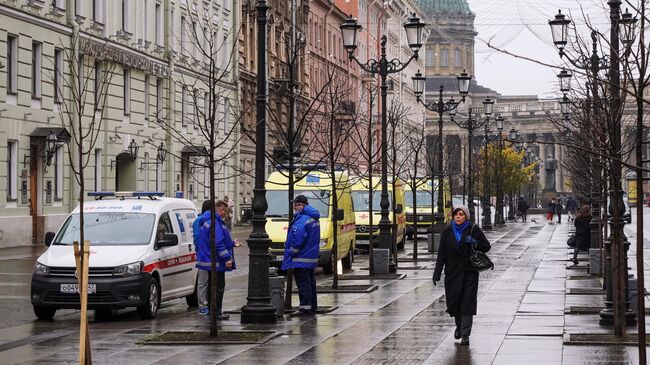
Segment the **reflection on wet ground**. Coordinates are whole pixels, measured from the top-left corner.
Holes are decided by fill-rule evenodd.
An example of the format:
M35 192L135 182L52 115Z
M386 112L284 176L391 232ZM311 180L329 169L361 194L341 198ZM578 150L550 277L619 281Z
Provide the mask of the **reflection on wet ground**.
M419 239L419 251L424 260L412 262L413 243L409 242L401 254L404 279L364 279L360 275L367 275L368 256L357 255L353 270L346 270L343 275L355 275L354 279L345 281L345 285L376 284L380 288L372 293L319 294L319 305L340 307L332 312L312 317L286 317L274 325L241 325L236 310L245 303L248 265L246 245L237 249L238 271L227 275L225 308L234 311L230 320L220 322L221 330L254 329L272 329L279 334L266 343L257 345L167 346L143 346L136 343L149 335L170 330L183 331L208 330L207 319L185 305L184 300L176 300L164 304L156 320L140 321L132 309L114 311L109 319L96 320L91 313L90 324L94 362L98 364L199 364L208 363L249 364L258 362L268 364L516 364L636 363L635 347L570 345L564 343L567 333L607 333L610 329L599 327L597 314L574 314L570 308L604 305L602 295L574 294L571 290L597 288L601 279L589 277L584 268L567 267L568 251L565 244L570 225L522 224L517 223L486 233L494 246L490 254L496 268L480 276L478 314L475 318L470 346L462 346L453 338L454 322L447 314L443 286L432 286L431 277L434 263L426 252L426 240ZM0 249L0 363L70 364L76 362L79 313L73 310L58 311L52 322L35 321L29 298L29 289L33 264L43 247ZM323 285L331 283L331 277L319 274L316 280ZM247 237L248 231L240 228L235 233L242 241Z

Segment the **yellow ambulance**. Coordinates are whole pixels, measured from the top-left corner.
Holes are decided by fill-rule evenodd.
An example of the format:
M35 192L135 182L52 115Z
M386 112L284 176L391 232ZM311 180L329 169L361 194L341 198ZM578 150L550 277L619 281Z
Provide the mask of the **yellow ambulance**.
M320 227L321 233L319 263L323 268L325 274L332 274L333 247L334 217L335 213L338 219L337 230L338 259L342 260L343 268L351 268L354 257L355 241L355 218L352 204L349 178L346 171L337 171L335 175L337 188L338 211L334 213L332 191L332 180L329 173L321 170L308 170L296 172L294 188L294 196L303 195L307 197L310 205L320 212ZM266 189L266 198L268 204L266 230L272 242L270 249L271 258L270 262L271 266L279 267L282 262L289 221L288 175L286 170L273 172L269 177L265 185Z
M438 180L433 185L431 179L425 178L421 178L416 184L416 190L414 195L410 184L406 184L405 200L406 220L407 221L406 230L408 238L412 238L415 233L422 234L428 233L433 220L433 216L437 212ZM445 221L447 224L450 220L451 212L451 199L447 182L445 181L443 188L444 192L443 194ZM414 222L415 216L413 209L413 204L414 198L417 199L417 222ZM432 190L433 192L433 211L432 208Z
M373 186L372 191L372 232L370 232L370 216L369 212L370 200L369 187L370 183L368 178L355 177L355 182L352 186L352 198L354 206L356 227L357 247L367 249L369 245L368 240L371 233L373 236L373 245L376 245L376 240L379 236L379 222L381 218L381 178L378 176L373 176L372 183ZM395 211L392 210L393 202L393 184L389 183L387 185L389 204L389 219L393 224L393 212L396 218L397 226L396 240L399 250L404 247L406 239L406 213L404 209L404 194L406 186L403 181L398 179L395 184Z

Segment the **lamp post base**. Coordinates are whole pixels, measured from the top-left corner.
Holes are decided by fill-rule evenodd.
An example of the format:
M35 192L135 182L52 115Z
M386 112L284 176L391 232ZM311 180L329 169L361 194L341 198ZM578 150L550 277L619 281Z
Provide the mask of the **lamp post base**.
M600 311L599 316L600 314L599 325L604 326L613 326L614 322L614 312L612 308L607 308ZM632 311L628 309L625 313L625 326L635 326L637 323L636 318L636 314Z
M246 306L242 307L241 322L243 324L256 324L277 323L276 308L272 305L263 305L257 306Z

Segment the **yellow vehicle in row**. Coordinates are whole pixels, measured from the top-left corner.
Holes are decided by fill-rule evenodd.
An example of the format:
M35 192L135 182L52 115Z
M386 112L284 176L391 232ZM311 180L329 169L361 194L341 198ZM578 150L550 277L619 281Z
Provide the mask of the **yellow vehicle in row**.
M437 211L438 185L438 179L432 184L432 179L422 178L417 181L415 193L412 190L410 184L406 185L405 199L406 221L407 221L406 230L408 238L412 238L416 234L425 234L429 232L433 219L434 215ZM443 187L444 191L443 199L444 203L444 214L446 223L450 222L451 212L451 198L448 185L446 179ZM417 222L415 221L414 206L414 199L417 199ZM432 207L432 192L433 194L433 210Z
M334 217L337 216L337 249L338 259L342 261L343 267L349 269L352 265L356 240L355 233L355 217L352 204L350 185L348 174L344 171L337 171L335 175L337 188L338 210L334 211L334 198L332 194L331 176L328 172L314 170L310 171L297 171L295 180L299 180L294 186L294 196L303 195L307 197L310 205L320 212L320 225L321 235L319 260L318 265L323 267L324 273L328 274L332 273L333 248L334 244ZM271 240L270 252L271 256L270 265L279 267L282 262L289 221L288 171L276 171L270 175L265 185L268 204L266 230Z
M371 199L369 189L370 183L368 178L357 178L356 182L352 185L352 198L354 206L356 227L357 247L367 249L369 245L368 240L371 234L373 235L373 240L379 236L379 222L381 218L381 178L378 176L372 178L372 232L370 228L370 215L369 211ZM393 200L393 184L388 183L389 217L392 226L394 216L397 223L396 241L399 249L404 247L406 239L406 214L404 210L404 196L405 186L404 182L398 179L394 185L395 196ZM392 210L394 200L396 209Z

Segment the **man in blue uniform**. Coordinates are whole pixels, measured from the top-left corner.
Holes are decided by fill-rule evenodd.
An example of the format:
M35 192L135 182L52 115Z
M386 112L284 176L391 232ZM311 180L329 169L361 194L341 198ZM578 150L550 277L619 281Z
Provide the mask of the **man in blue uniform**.
M294 276L298 290L300 302L299 308L299 312L303 314L314 314L317 309L317 302L316 283L314 271L318 264L319 252L320 231L319 220L320 216L319 211L309 205L308 200L304 195L297 195L294 200L293 205L295 213L294 218L288 228L287 238L285 244L285 252L281 270L293 269Z

